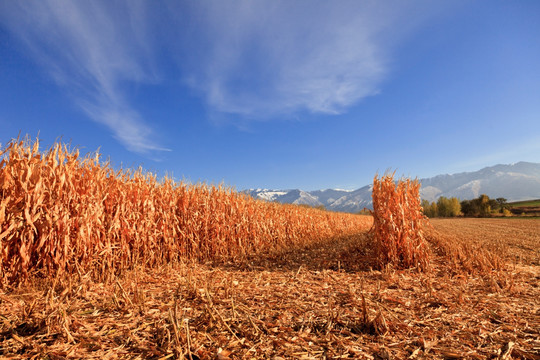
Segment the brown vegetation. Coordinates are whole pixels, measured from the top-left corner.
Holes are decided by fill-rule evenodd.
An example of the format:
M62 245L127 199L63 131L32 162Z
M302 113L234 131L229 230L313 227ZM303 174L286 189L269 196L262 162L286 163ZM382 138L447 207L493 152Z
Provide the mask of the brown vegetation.
M286 206L259 201L222 187L176 183L169 179L158 181L154 175L138 170L115 171L108 163L100 163L98 155L81 158L78 151L69 151L65 145L57 143L42 155L39 151L37 142L15 140L0 151L0 281L6 285L28 280L30 275L49 277L91 274L94 278L109 279L125 270L140 266L154 268L164 264L192 259L200 261L220 258L229 259L301 245L314 241L354 233L370 227L371 217L329 212L290 205Z
M392 265L405 268L416 267L426 270L429 266L429 251L424 238L423 230L426 219L422 211L419 193L420 184L417 180L413 181L409 179L399 181L395 184L392 173L379 179L376 175L373 184L373 213L374 221L373 232L377 255L381 267Z
M377 181L374 196L376 226L368 232L374 218L260 202L219 187L178 184L136 171L115 171L95 157L82 158L58 144L44 154L37 152L37 145L17 141L2 151L0 173L0 256L3 285L0 291L0 358L67 359L277 359L540 359L540 220L530 219L442 219L426 224L420 209L417 182L403 181L396 185L389 176ZM416 268L427 268L428 252L430 271L420 272Z
M502 234L499 249L505 251L504 244L535 243L536 248L523 250L529 257L523 256L506 270L481 273L456 272L448 257L435 251L432 258L432 271L424 273L411 270L371 270L376 265L371 238L365 233L318 243L273 255L252 256L240 263L221 263L165 265L151 272L141 269L130 270L111 283L97 283L86 275L76 281L62 280L47 284L36 282L10 292L0 293L0 357L12 358L33 357L47 359L107 358L152 359L520 359L538 359L540 355L540 271L537 251L540 240L531 235L530 226L538 227L540 222L534 219L529 226L502 219L487 219L477 231L462 219L433 221L433 226L438 231L477 239L480 244L485 237L487 244L496 239L499 226L507 226L517 234L512 240Z
M460 219L430 219L432 225L428 237L435 238L447 244L463 244L468 246L475 255L470 257L469 262L479 261L479 254L491 254L491 256L497 256L499 265L505 262L509 264L517 263L540 266L540 221L535 219L497 218L493 219L473 218L464 218Z

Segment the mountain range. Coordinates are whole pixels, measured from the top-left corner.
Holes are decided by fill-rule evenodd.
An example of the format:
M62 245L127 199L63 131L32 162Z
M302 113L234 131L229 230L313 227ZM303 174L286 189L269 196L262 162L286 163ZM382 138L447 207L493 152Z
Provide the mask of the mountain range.
M421 184L420 194L422 199L435 202L440 196L451 197L456 197L462 200L475 198L482 194L486 194L491 198L504 197L508 202L540 198L540 163L519 162L512 164L487 167L475 172L465 172L454 174L447 174L419 180ZM365 208L372 208L372 202L371 197L372 185L367 185L356 190L345 190L333 189L310 191L295 189L284 190L252 189L243 191L255 198L283 203L302 204L313 206L324 206L327 210L349 212L357 212Z

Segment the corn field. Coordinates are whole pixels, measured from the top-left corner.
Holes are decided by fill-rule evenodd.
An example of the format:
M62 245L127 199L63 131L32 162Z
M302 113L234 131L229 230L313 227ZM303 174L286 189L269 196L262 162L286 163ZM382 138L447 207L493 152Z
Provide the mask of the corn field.
M416 267L425 270L429 267L429 251L428 246L424 238L423 229L426 219L423 215L419 193L420 183L416 180L412 181L409 179L401 180L396 184L392 174L383 176L379 179L377 174L374 179L372 195L373 203L373 213L374 223L371 231L374 236L376 251L380 267L384 267L388 264L403 268Z
M0 281L4 284L15 284L23 282L33 276L44 277L90 273L98 279L107 279L135 266L154 267L167 263L189 260L235 259L266 251L278 250L327 238L363 231L371 225L371 218L349 214L337 213L259 201L221 186L189 185L169 179L158 180L156 176L141 170L114 170L108 162L102 163L97 153L81 157L78 150L71 150L64 144L58 142L42 154L39 150L39 140L33 142L26 138L13 140L0 150Z

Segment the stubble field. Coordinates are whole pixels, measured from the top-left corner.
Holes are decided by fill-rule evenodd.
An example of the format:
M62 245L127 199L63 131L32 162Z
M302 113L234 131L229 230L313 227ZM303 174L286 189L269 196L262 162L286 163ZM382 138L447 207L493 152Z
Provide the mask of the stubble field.
M372 240L367 231L277 252L253 256L234 262L188 263L162 266L155 270L133 269L112 282L98 283L83 275L77 280L34 281L18 289L0 294L0 356L7 358L26 358L63 359L68 358L245 359L540 359L540 221L523 219L433 219L426 235L433 255L431 271L375 269ZM486 271L452 260L442 244L466 244L473 254L494 254L504 263L501 270Z

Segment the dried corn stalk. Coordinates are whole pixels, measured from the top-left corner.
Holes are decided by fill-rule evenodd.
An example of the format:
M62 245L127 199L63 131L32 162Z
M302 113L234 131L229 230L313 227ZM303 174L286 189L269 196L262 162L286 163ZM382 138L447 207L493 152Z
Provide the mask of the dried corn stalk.
M429 251L423 233L423 227L426 219L422 212L419 194L420 183L416 180L412 181L409 179L401 180L396 184L393 178L394 174L379 177L375 175L372 193L374 223L372 229L379 263L382 268L388 264L402 268L417 267L423 270L429 269Z
M106 279L135 266L155 267L161 264L193 259L198 260L241 257L251 254L305 244L322 239L359 232L371 226L371 217L352 215L263 202L220 186L188 185L167 179L158 182L155 175L138 170L113 170L108 162L100 162L98 154L81 158L77 150L71 151L65 145L57 143L44 153L39 153L39 142L26 140L15 139L0 151L0 284L19 283L34 275L45 277L89 273L98 278Z

